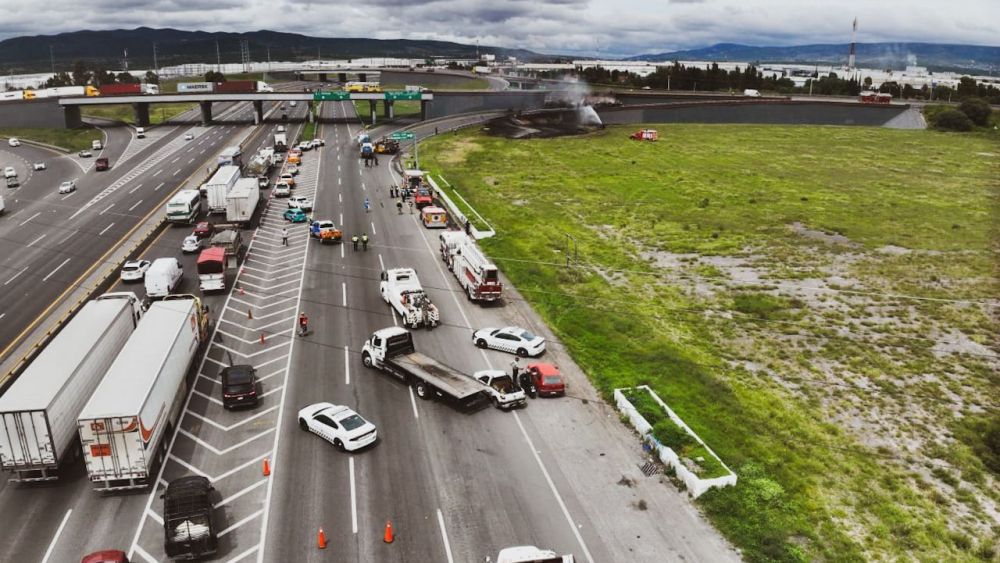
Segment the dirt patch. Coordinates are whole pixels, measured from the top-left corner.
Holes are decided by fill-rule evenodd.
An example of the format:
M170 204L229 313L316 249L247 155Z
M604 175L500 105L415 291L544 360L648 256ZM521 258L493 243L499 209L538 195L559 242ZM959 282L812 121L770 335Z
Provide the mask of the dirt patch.
M809 239L833 245L841 245L853 247L858 247L859 245L840 233L830 233L819 230L811 229L799 222L794 222L790 227L795 233Z

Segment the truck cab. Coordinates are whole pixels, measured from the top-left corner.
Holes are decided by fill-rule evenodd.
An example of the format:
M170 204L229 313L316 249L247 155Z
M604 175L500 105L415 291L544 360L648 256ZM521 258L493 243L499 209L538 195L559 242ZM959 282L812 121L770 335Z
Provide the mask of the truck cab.
M524 391L517 388L511 376L502 370L482 370L474 373L473 378L485 386L492 399L493 405L500 409L510 409L526 405L526 396Z
M188 476L171 481L162 495L163 501L164 549L167 556L173 559L193 559L200 558L213 554L217 551L217 533L213 520L211 496L214 489L207 478L202 476Z

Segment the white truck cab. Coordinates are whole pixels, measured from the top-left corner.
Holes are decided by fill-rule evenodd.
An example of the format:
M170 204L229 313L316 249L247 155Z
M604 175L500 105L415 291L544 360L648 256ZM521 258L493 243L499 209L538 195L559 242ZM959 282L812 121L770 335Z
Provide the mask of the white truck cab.
M102 150L103 146L102 141L98 140L93 140L92 143L92 150Z
M405 326L415 328L425 325L432 327L436 326L440 319L439 311L422 288L415 269L410 268L394 268L383 271L381 275L380 292L384 301L390 305L400 316Z
M136 130L136 137L142 139L140 138L145 138L145 129L142 127L136 127L135 132Z
M510 374L501 370L488 369L475 372L472 377L485 386L492 399L493 405L500 409L512 409L526 404L526 396L524 391L517 388Z
M501 550L497 557L496 563L575 563L574 555L559 555L555 552L550 550L543 550L533 546L518 546L506 548ZM487 556L487 563L491 560Z

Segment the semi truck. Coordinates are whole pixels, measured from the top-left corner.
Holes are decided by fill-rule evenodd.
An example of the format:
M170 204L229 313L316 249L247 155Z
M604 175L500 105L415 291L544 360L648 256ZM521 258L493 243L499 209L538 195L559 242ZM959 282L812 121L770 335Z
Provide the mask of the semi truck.
M260 199L258 184L256 178L239 178L225 197L226 205L226 218L228 222L243 224L248 223L252 220Z
M439 311L430 298L422 288L415 269L410 268L393 268L381 272L380 292L383 300L391 306L400 316L404 326L415 328L426 326L433 327L437 325L440 319Z
M159 87L154 84L122 83L124 84L105 84L98 87L99 94L102 96L132 95L154 95L159 94Z
M274 134L274 146L273 144L274 151L279 153L287 151L288 146L287 141L286 132L279 132Z
M490 302L499 300L502 295L502 285L497 267L486 258L471 237L460 231L448 231L440 235L440 250L443 260L449 269L454 275L470 300L478 302Z
M240 167L229 165L220 167L210 179L202 185L201 190L207 197L208 209L208 214L227 213L227 195L240 178Z
M79 414L77 425L87 472L95 490L106 491L141 489L153 484L159 463L163 460L170 437L173 433L186 395L186 375L202 343L207 337L207 312L194 295L176 295L153 303Z
M239 81L213 82L201 82L179 83L176 88L179 93L243 93L266 92L274 92L273 88L265 82L259 81L237 80Z
M58 479L60 466L65 460L77 457L77 418L87 400L138 324L142 314L141 302L132 292L107 293L87 303L29 365L21 375L0 398L0 467L11 473L10 481L19 482L48 481Z
M483 385L472 378L423 354L416 351L410 331L400 327L389 327L376 331L362 346L362 361L365 367L381 370L394 376L413 387L416 394L422 399L428 399L434 396L452 401L462 408L470 408L490 400L490 394Z

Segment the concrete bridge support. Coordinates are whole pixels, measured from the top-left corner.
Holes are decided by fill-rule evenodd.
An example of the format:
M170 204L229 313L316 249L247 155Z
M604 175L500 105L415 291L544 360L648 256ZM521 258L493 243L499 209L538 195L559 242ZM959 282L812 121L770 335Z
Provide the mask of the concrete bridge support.
M421 100L420 120L422 121L428 119L428 111L431 111L433 101Z
M203 125L210 125L212 122L212 102L208 101L202 101L204 102L199 102L201 111Z
M347 73L340 72L337 76L338 82L342 83L346 83L347 81Z
M384 100L384 111L383 115L385 119L390 119L390 120L394 118L394 102L390 100Z
M259 125L263 123L264 118L263 105L263 101L252 101L253 106L254 124Z
M324 73L320 73L318 76L318 80L321 82L325 82L324 83L328 81L327 76L328 75Z
M65 127L68 129L73 129L81 127L83 125L80 106L63 106Z
M377 118L377 100L369 100L369 112L371 119L371 125L374 126L376 122Z
M148 103L133 103L134 117L135 126L148 127L150 123L150 109Z

